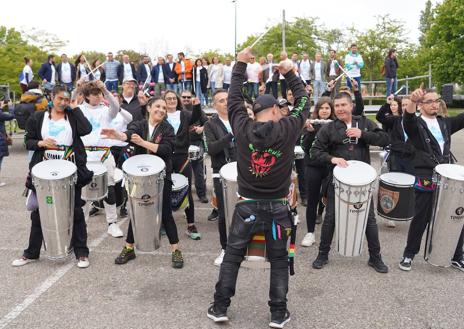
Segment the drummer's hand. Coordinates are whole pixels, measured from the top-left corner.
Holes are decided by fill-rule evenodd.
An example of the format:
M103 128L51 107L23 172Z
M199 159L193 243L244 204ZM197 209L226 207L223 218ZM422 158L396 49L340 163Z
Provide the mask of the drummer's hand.
M119 134L115 129L109 128L102 128L101 131L101 135L103 138L110 139L119 139Z
M102 91L102 93L106 94L104 93L108 92L105 85L103 81L99 80L97 80L96 82L96 86Z
M254 56L253 55L251 51L251 48L248 47L244 49L237 54L237 61L247 63L252 59L250 58Z
M420 88L418 89L417 89L411 93L410 98L411 102L415 103L419 103L423 100L425 93L426 92L422 89L424 88ZM422 83L421 86L422 87Z
M331 163L337 166L339 166L343 168L346 168L348 166L348 162L345 159L341 158L334 157L331 159Z
M142 105L142 106L147 104L148 102L148 98L144 93L142 90L140 90L137 95L140 105Z
M305 123L305 128L309 131L311 132L315 130L315 129L312 124L311 125L310 119L307 119Z
M52 138L46 138L46 139L39 141L38 144L39 147L49 148L53 148L56 147L56 141Z
M361 138L362 132L359 128L350 128L346 130L346 135L349 137Z
M394 95L392 94L388 96L386 100L387 105L388 104L391 104L394 99Z
M132 142L138 145L142 145L144 142L144 140L137 134L132 134L131 137L131 142Z
M327 90L330 91L332 91L335 86L335 80L332 79L332 80L328 82L327 86Z
M357 91L359 90L359 86L357 81L355 79L351 79L351 83L353 88L353 91Z

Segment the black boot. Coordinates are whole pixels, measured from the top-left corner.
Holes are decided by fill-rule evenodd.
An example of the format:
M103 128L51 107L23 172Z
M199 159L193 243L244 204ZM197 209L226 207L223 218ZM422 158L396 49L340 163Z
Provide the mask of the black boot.
M388 273L388 267L383 261L381 257L381 254L370 254L368 265L374 268L377 272L382 273Z
M315 269L322 269L328 262L328 254L320 252L319 252L317 257L312 264L312 267Z

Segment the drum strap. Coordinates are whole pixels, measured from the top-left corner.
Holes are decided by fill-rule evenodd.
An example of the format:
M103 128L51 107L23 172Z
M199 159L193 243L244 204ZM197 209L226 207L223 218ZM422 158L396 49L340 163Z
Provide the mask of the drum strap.
M65 152L63 154L62 160L69 160L74 153L73 147L72 146L58 145L55 147L51 148L47 148L47 150L54 151L61 151ZM44 159L48 160L48 158L45 151L44 158Z
M101 158L100 160L102 163L109 157L110 153L110 147L98 146L86 146L85 149L87 151L104 151L104 153Z

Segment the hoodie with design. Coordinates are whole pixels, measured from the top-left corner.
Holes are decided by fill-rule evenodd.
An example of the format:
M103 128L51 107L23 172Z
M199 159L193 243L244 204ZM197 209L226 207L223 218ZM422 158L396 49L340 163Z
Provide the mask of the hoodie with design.
M238 192L242 197L253 199L278 199L287 197L291 180L291 175L294 158L294 145L301 134L304 123L309 113L310 107L309 97L300 79L291 71L284 76L289 87L292 91L295 99L294 108L290 116L284 117L279 121L257 122L249 118L245 107L242 91L243 82L246 81L246 63L239 62L234 66L228 98L228 115L237 144Z

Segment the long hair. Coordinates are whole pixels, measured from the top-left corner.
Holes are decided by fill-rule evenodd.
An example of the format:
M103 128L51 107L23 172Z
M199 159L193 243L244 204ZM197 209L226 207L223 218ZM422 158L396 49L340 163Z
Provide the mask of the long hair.
M334 108L333 103L330 97L325 96L319 98L318 101L315 106L314 110L312 114L312 118L315 119L319 119L319 111L323 104L328 104L331 110L331 112L329 118L333 120L334 118Z

